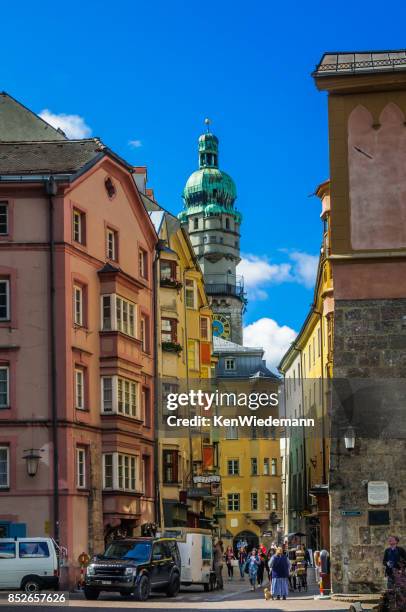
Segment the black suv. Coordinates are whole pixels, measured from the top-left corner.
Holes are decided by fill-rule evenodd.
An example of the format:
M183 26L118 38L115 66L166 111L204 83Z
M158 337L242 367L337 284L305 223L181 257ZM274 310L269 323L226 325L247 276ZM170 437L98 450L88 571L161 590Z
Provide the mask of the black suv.
M87 600L96 600L102 591L118 592L124 596L131 596L138 601L147 601L151 590L165 591L168 597L173 597L178 594L180 587L180 572L181 564L179 551L176 541L170 538L162 538L142 537L112 541L108 546L104 554L96 556L88 566L85 579L84 594Z

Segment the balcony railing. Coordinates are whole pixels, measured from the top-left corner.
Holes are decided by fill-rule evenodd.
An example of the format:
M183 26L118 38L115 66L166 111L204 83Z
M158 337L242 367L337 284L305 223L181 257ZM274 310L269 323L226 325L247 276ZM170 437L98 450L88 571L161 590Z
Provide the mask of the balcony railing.
M233 296L243 300L245 299L244 281L242 276L228 275L214 275L205 275L205 287L207 295L220 295Z

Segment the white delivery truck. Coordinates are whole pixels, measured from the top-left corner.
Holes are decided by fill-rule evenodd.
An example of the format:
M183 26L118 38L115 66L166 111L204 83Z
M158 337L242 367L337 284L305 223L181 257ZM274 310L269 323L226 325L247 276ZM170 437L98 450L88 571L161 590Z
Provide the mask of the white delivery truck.
M176 539L181 557L181 582L182 586L202 585L205 591L213 590L215 585L215 575L213 571L213 543L212 534L210 530L194 528L178 527L173 527L165 529L165 537L172 537Z

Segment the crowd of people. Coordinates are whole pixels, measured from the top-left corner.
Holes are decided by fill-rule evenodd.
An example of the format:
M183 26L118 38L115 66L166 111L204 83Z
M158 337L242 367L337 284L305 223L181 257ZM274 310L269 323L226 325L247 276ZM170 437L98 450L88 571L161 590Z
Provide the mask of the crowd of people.
M232 546L228 546L224 552L223 543L220 539L214 549L214 570L216 574L216 584L218 589L223 589L223 568L225 563L227 570L228 580L234 580L234 570L238 568L239 580L244 580L247 574L253 591L263 586L264 580L269 586L270 596L274 599L286 599L289 591L298 588L307 588L307 568L310 562L310 556L304 545L298 545L294 550L289 552L287 548L278 546L274 542L268 549L262 544L248 551L248 545L240 544L235 552Z

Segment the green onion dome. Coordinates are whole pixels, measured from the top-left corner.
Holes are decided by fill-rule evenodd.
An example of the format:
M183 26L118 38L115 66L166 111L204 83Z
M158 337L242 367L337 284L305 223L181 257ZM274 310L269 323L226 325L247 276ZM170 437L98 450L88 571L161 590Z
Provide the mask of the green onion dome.
M235 183L232 178L218 167L218 138L210 132L206 132L199 137L198 149L199 153L199 169L190 175L183 192L184 206L185 210L180 213L179 218L184 223L190 214L202 213L206 215L227 213L236 217L238 223L241 219L241 215L233 208L237 195Z

